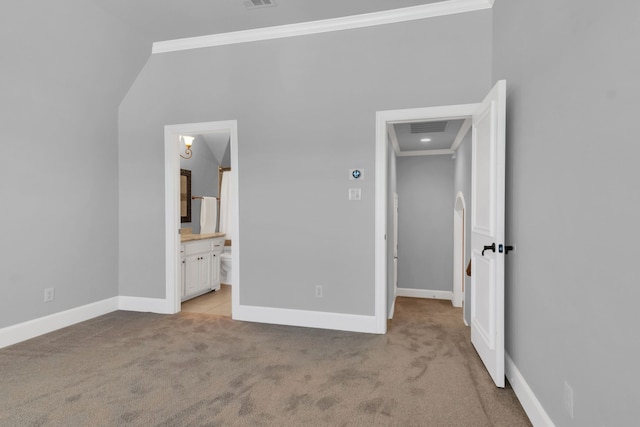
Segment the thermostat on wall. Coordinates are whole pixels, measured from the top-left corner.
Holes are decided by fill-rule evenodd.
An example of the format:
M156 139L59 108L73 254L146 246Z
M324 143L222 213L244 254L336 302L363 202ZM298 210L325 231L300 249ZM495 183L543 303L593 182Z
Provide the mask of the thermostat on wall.
M349 179L352 180L360 180L364 179L364 170L362 169L350 169L349 172Z

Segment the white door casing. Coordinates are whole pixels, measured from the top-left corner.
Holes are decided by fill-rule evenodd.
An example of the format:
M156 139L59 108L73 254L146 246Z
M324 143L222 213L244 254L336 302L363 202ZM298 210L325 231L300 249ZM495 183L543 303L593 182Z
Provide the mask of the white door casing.
M458 191L454 207L454 215L453 270L453 296L452 305L456 307L462 307L464 298L464 281L465 259L465 247L464 238L466 229L464 229L465 205L464 197L462 193Z
M394 299L397 294L398 282L398 208L399 210L398 194L394 193L393 227L393 269Z
M481 104L470 104L398 110L380 111L376 113L376 219L375 223L376 295L375 314L378 333L386 333L386 296L387 284L386 259L387 167L387 128L389 124L442 119L448 120L473 117L472 164L471 249L472 267L471 296L471 329L472 341L497 387L504 387L504 254L498 252L499 245L504 245L504 191L506 92L506 81L499 81ZM485 251L485 257L481 256L483 247L496 243L496 252Z
M454 105L381 111L376 112L376 155L375 178L375 295L375 305L376 333L386 333L387 321L387 289L388 284L387 267L387 212L389 200L387 196L387 181L389 172L387 167L388 145L388 126L397 123L408 123L422 121L463 119L471 117L477 110L480 104L460 104Z
M506 81L500 80L493 88L472 117L472 198L471 221L471 257L472 267L471 290L471 340L497 387L505 387L504 363L504 273L504 213L505 161Z

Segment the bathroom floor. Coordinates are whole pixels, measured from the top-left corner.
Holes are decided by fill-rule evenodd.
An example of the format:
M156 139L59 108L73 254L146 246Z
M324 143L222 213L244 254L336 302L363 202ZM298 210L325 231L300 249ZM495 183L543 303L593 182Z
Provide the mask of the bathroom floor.
M222 284L220 290L213 292L211 292L189 300L182 303L181 308L182 312L192 313L207 314L221 316L231 317L231 286Z

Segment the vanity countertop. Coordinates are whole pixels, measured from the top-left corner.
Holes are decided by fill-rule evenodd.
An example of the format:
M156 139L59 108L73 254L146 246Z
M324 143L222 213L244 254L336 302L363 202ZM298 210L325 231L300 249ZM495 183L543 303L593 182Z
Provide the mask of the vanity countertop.
M198 240L202 240L221 237L225 236L225 233L215 232L217 233L199 234L181 234L181 243L189 241Z

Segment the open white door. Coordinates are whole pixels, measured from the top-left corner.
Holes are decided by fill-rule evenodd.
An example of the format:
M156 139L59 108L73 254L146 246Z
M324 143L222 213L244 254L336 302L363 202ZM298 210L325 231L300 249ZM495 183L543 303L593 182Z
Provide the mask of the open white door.
M473 125L472 144L472 198L471 221L471 251L472 267L471 290L471 340L496 385L503 388L505 384L504 361L504 233L505 145L506 82L502 79L494 86L472 118Z

